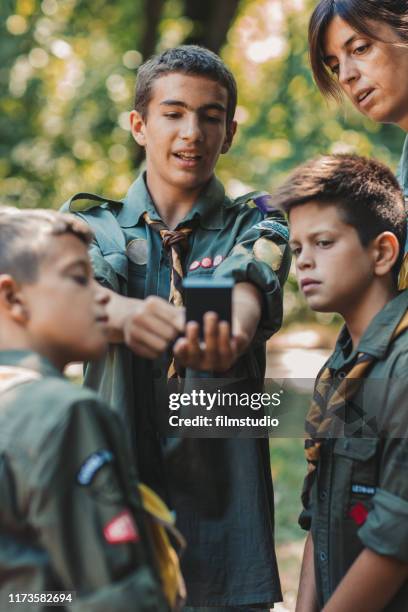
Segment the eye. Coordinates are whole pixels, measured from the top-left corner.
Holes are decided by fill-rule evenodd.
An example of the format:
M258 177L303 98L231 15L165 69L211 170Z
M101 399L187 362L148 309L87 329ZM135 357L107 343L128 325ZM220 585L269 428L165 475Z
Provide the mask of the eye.
M168 112L164 114L165 117L171 120L180 118L181 114L182 113L176 112Z
M353 53L357 55L362 55L365 51L369 49L370 45L370 44L367 43L365 44L360 45L354 49Z
M83 286L87 286L89 282L89 278L87 276L77 274L79 275L73 275L72 278L76 284Z
M339 64L335 64L333 65L328 67L330 71L333 75L338 76L339 72Z
M223 120L220 117L216 116L206 115L205 118L208 122L213 123L219 123Z
M299 247L291 247L291 252L295 258L299 256L301 252L301 248Z
M318 240L317 242L316 240L316 245L320 248L321 248L325 249L330 247L333 243L333 241L331 240Z

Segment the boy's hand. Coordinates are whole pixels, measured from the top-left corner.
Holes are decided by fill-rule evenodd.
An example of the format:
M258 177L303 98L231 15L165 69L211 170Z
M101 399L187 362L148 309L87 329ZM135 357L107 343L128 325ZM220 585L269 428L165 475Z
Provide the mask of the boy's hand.
M198 370L224 372L231 368L240 354L247 347L248 337L239 329L232 337L230 333L230 324L225 321L219 321L216 312L207 312L204 316L204 340L200 341L198 323L193 321L187 323L185 337L178 340L174 347L174 356L182 366Z
M156 358L166 350L168 346L184 329L185 312L183 308L177 308L158 296L150 296L144 300L124 297L110 291L111 297L107 307L109 319L109 341L113 343L125 342L129 348L139 356L151 359Z
M124 321L123 331L124 337L124 342L138 355L150 359L158 358L167 348L170 343L183 331L185 318L184 309L173 306L160 297L150 296L144 300L138 301Z

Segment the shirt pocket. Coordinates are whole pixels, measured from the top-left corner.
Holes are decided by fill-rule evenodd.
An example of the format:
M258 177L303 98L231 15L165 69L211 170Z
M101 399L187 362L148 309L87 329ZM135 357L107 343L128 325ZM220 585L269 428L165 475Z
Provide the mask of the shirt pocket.
M336 440L334 447L334 470L333 487L337 501L342 510L343 518L349 519L351 510L357 503L362 503L369 512L372 507L372 499L376 490L378 479L378 450L379 441L374 438L343 438Z

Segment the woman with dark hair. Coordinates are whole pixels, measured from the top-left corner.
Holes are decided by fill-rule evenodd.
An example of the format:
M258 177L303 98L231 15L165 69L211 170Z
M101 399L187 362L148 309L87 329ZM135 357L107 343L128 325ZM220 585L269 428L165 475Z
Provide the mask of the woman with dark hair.
M309 27L309 42L311 63L316 83L324 95L340 100L343 94L349 98L358 111L375 121L383 123L394 123L408 133L408 0L320 0L311 17ZM408 197L408 137L406 138L398 173L398 177L406 197ZM400 288L408 288L408 257L406 256L400 278Z

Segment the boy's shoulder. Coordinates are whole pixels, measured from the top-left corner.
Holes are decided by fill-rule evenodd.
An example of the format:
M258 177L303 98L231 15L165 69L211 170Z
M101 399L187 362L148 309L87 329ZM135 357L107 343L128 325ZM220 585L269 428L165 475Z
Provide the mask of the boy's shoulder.
M83 421L84 425L99 427L101 422L109 421L115 418L113 413L92 390L75 384L62 377L44 376L19 385L3 395L0 413L1 435L0 446L12 448L14 452L30 452L34 458L37 452L41 452L44 442L57 432Z

